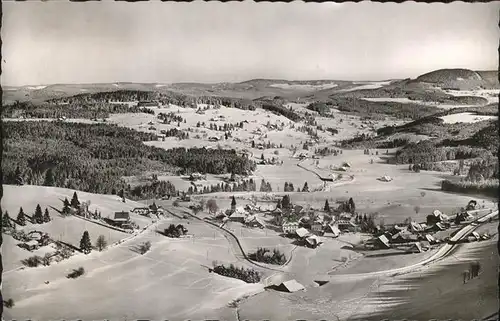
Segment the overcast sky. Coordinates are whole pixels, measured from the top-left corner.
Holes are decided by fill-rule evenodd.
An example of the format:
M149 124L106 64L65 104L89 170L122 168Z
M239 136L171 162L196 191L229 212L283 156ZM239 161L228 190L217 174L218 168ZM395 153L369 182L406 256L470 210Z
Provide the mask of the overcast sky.
M201 82L242 81L254 78L267 78L297 80L317 79L374 80L414 77L426 72L441 68L467 68L477 70L496 70L498 65L498 19L500 3L470 4L457 2L450 4L417 4L412 2L401 4L352 3L340 4L272 3L221 3L217 2L177 3L144 2L140 3L108 2L71 3L66 1L42 2L10 2L3 2L2 51L2 85L29 85L66 83L119 82Z

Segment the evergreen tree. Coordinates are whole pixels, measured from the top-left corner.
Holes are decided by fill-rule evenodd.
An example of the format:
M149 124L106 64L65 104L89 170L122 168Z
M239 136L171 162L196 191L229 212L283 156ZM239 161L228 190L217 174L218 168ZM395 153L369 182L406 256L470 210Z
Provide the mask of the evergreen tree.
M365 213L363 217L363 222L367 222L367 217Z
M22 208L22 206L20 209L17 217L16 220L19 225L24 226L26 225L26 217Z
M15 177L16 183L17 185L21 185L23 184L23 180L22 173L19 167L20 166L17 166L15 172Z
M277 206L276 207L280 209L282 208L282 203L281 199L278 199L277 204Z
M265 192L266 190L266 183L264 179L261 180L260 188L260 192Z
M264 155L263 154L262 152L261 156L261 160L264 161L265 159Z
M7 211L6 210L2 218L2 225L4 232L7 229L12 228L12 223L9 215Z
M74 208L78 208L80 204L79 200L78 199L77 193L75 192L74 192L71 202L71 206Z
M236 205L236 201L234 195L232 196L231 207L235 207Z
M104 236L105 235L101 235L97 238L96 243L96 248L100 251L101 251L107 246L107 242Z
M309 192L308 184L306 181L303 187L302 192Z
M281 204L282 204L282 208L286 209L290 209L292 205L291 202L290 197L289 195L285 195L282 199Z
M348 202L349 206L349 212L354 214L355 210L355 204L352 198L353 197L351 197Z
M285 182L284 187L284 191L287 192L289 191L289 186L288 182Z
M66 197L63 203L64 207L69 207L70 205L70 204L67 198Z
M88 231L85 231L82 236L80 243L80 249L86 254L90 253L92 249L92 245L90 239L90 237Z
M43 222L43 213L41 208L39 204L37 204L34 215L33 214L33 219L34 223L38 224L42 224Z
M330 212L330 208L328 200L325 200L324 211L326 212Z
M55 184L54 174L52 169L50 168L46 171L45 175L44 186L54 186Z
M43 218L43 222L50 222L51 220L48 209L46 207L45 212Z

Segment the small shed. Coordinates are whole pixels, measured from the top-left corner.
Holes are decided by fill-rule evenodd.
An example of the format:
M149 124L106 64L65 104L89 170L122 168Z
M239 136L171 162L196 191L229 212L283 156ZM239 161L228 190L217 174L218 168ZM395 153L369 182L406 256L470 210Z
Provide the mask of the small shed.
M289 293L305 290L305 288L302 284L298 283L295 279L291 279L293 280L286 281L278 285L276 288L278 291L289 292Z

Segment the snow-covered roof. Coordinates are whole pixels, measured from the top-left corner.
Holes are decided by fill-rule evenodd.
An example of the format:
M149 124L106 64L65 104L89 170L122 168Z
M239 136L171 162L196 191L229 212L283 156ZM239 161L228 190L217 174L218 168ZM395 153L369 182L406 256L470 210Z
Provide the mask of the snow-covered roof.
M298 236L302 238L308 235L309 233L310 232L306 229L304 228L300 228L295 231Z
M384 235L382 235L378 237L378 240L382 242L386 247L390 247L388 238Z
M25 243L25 244L29 246L37 246L39 245L38 241L34 240L32 240Z
M298 283L295 279L287 281L286 281L280 284L280 287L283 287L290 292L294 292L302 290L306 289L305 288L302 284Z
M338 227L337 226L333 224L329 224L328 226L333 234L336 236L339 236L340 235L340 231Z

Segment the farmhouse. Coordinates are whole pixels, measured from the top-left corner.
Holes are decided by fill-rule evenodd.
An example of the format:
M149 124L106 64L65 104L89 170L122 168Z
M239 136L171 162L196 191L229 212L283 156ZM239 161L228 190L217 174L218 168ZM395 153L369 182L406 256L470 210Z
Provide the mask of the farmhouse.
M123 211L119 211L121 212L116 212L114 213L114 217L111 219L109 219L112 224L119 227L125 227L130 226L130 216L129 212Z
M244 210L241 208L237 208L229 217L230 221L245 223L245 218L247 217L248 213Z
M246 225L250 226L251 227L255 227L264 228L265 226L265 222L261 219L255 215L253 215L246 217L244 220Z
M208 140L212 142L218 142L219 140L219 138L214 136L210 136Z
M23 247L28 250L31 251L35 250L39 248L39 244L37 240L31 240L29 241L21 244L22 246Z

